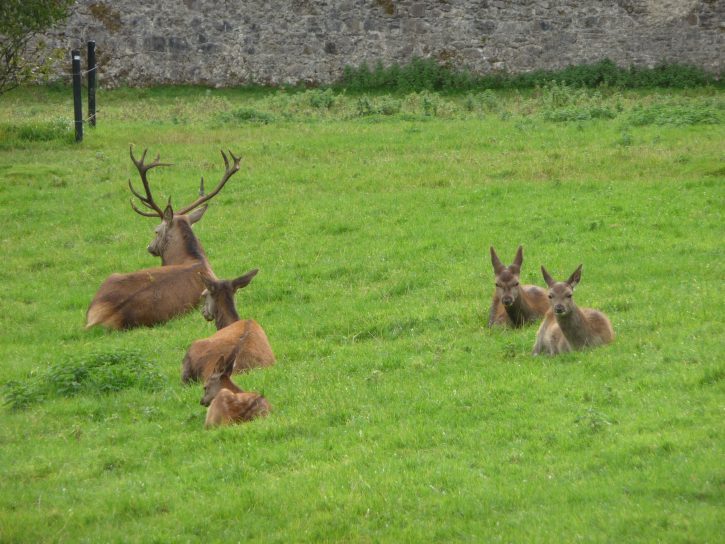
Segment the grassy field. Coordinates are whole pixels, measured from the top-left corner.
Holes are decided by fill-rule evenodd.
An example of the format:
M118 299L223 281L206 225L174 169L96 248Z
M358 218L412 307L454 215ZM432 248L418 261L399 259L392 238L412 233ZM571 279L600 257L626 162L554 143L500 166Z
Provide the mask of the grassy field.
M0 221L5 258L0 336L4 401L0 431L0 542L15 542L722 542L725 478L723 451L725 129L725 98L720 90L600 92L554 86L527 93L368 95L189 89L100 91L98 124L78 146L67 129L72 110L68 91L24 90L0 97ZM242 167L194 228L218 276L229 279L257 266L260 274L236 296L240 314L262 323L278 358L276 366L235 378L244 389L263 391L275 409L269 419L205 432L201 387L180 384L180 363L189 343L214 332L197 311L159 327L119 333L83 329L86 308L99 285L111 273L156 265L145 249L157 223L132 213L126 180L139 178L127 154L131 143L176 164L149 174L158 199L183 204L195 198L199 176L214 182L222 173L221 147L244 155ZM540 264L561 280L584 263L576 301L608 313L618 337L611 346L553 358L531 357L536 327L516 331L485 328L494 279L487 248L493 244L508 265L520 243L524 246L523 282L543 285Z

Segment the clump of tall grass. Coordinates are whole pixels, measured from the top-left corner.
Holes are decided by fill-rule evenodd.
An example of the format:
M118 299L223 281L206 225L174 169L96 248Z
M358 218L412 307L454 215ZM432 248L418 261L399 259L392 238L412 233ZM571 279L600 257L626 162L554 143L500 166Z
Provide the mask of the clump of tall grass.
M515 89L532 88L553 82L575 87L595 88L602 86L621 88L686 88L716 84L715 76L695 66L679 64L662 64L652 68L631 66L627 68L619 66L608 58L594 63L570 66L560 70L540 70L519 74L500 72L479 75L473 74L465 68L461 69L438 63L435 59L413 58L409 63L384 66L380 61L372 68L365 62L356 67L346 65L341 79L336 86L355 91L370 91L419 92L424 90L433 91L469 91L487 89Z
M698 103L666 104L655 104L644 106L635 106L628 116L628 122L635 126L656 125L666 125L683 126L703 124L709 124L713 125L722 123L723 104L716 105L705 102Z
M27 123L10 124L8 123L0 125L0 140L6 145L14 143L18 144L34 142L44 142L59 141L74 142L74 136L73 125L71 121L61 118L57 118L46 121L35 121Z
M84 394L105 394L132 388L147 390L158 390L164 382L153 364L136 351L125 349L115 349L111 352L96 351L80 355L67 356L43 369L34 371L23 381L14 380L4 384L4 403L13 409L18 409L39 403L49 398L68 397Z

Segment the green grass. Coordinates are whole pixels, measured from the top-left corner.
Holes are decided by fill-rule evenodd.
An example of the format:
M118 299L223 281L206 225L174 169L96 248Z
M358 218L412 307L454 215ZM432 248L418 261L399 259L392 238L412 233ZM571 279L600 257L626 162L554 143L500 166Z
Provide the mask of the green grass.
M99 92L99 124L79 146L58 127L72 111L68 92L32 89L4 96L0 104L0 223L4 253L0 348L5 401L0 428L0 542L116 542L223 541L306 542L720 542L723 522L723 231L725 195L723 96L719 90L636 92L579 91L562 85L527 93L370 95L188 89L117 90ZM171 196L178 205L194 199L200 175L213 182L223 173L219 147L243 153L242 167L195 228L219 277L231 278L257 266L261 273L236 298L241 315L262 323L278 358L276 366L235 378L240 387L264 392L274 407L271 417L245 425L204 432L201 386L181 386L179 365L190 342L213 332L197 312L155 328L118 333L83 329L85 310L99 284L111 273L156 265L145 249L156 223L131 212L126 180L138 178L127 153L131 143L176 164L149 174L158 200ZM540 284L541 263L558 279L585 263L576 302L607 312L618 335L613 345L555 358L530 357L536 327L514 331L485 328L493 280L488 245L509 263L518 244L524 244L523 281ZM599 111L604 108L613 115L568 115L564 110Z

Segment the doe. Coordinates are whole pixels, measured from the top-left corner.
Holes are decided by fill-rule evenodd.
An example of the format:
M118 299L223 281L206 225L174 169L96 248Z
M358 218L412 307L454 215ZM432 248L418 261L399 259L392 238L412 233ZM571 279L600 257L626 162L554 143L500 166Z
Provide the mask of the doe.
M205 276L201 278L205 286L203 293L204 301L202 313L208 321L215 320L217 332L209 337L192 342L182 362L182 381L186 383L192 380L206 380L212 373L220 356L226 358L233 354L233 372L243 372L255 367L265 367L274 364L275 358L265 332L261 326L253 319L240 320L234 301L234 295L237 290L248 285L257 273L259 269L254 269L233 280L219 280Z

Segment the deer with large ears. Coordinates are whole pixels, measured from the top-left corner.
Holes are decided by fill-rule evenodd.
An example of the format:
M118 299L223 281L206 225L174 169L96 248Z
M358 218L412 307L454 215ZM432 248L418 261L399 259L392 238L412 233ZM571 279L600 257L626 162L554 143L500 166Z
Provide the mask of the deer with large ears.
M501 325L517 328L537 321L543 317L549 308L545 290L535 285L520 285L519 279L523 258L523 247L519 246L513 263L508 266L503 265L492 246L490 251L493 268L495 275L495 290L490 309L488 326Z
M230 376L233 370L237 353L233 352L228 356L219 356L214 371L206 380L204 386L204 395L199 403L208 407L205 423L206 428L235 423L250 421L256 418L267 416L271 410L271 406L265 397L255 392L245 392L232 381Z
M202 295L204 299L202 313L208 321L215 321L217 332L209 337L195 341L188 349L182 363L182 381L186 383L192 380L206 380L213 372L220 357L228 357L234 352L232 371L243 372L252 368L271 366L276 361L265 332L259 324L252 319L240 320L234 301L235 291L248 285L257 273L256 268L233 280L218 280L210 277L202 276L205 289Z
M544 354L555 355L585 348L609 343L613 341L615 336L611 323L605 314L593 309L576 307L573 297L573 291L575 287L581 280L581 264L565 282L556 282L542 265L541 269L544 279L549 288L548 295L550 307L538 331L533 351L534 355Z
M136 191L129 180L130 190L150 212L142 211L131 201L132 210L145 217L158 217L163 222L155 228L155 237L147 249L153 255L161 257L162 266L124 274L112 274L100 287L87 310L86 329L98 325L113 329L125 329L162 323L197 306L204 287L201 277L215 277L202 246L192 231L191 225L200 220L206 210L207 202L219 192L233 174L239 170L240 159L231 154L232 163L222 151L226 171L215 189L209 194L204 194L202 177L199 199L175 212L170 203L163 209L154 201L146 174L153 168L170 165L159 161L159 156L151 163L145 164L146 149L139 160L135 159L132 146L129 154L139 172L146 196Z

